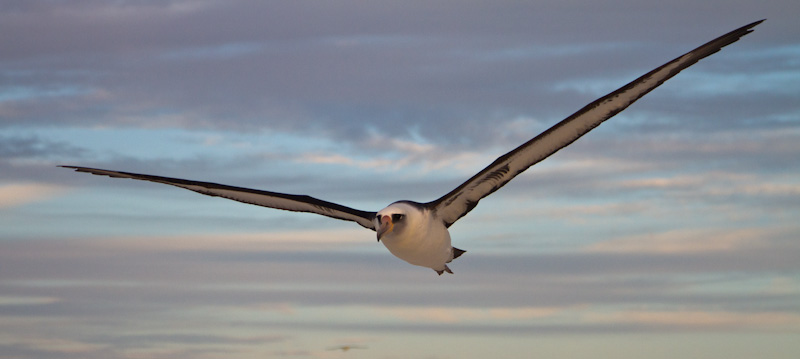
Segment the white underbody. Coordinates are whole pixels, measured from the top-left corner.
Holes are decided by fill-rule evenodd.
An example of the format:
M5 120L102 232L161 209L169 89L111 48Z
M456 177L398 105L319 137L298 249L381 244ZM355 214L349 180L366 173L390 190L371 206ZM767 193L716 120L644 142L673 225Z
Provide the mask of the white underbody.
M378 215L398 213L405 215L404 222L395 224L395 228L383 236L380 240L391 253L401 259L411 264L430 268L438 272L445 271L447 263L453 259L453 252L450 235L443 222L432 215L431 211L425 210L421 211L408 203L395 203L380 211Z

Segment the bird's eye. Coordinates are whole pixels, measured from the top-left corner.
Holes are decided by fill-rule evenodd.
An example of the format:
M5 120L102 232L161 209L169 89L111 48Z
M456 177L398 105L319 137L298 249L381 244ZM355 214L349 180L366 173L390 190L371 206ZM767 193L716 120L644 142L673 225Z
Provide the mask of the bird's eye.
M401 220L405 217L404 216L403 214L393 214L392 217L393 222L396 222Z

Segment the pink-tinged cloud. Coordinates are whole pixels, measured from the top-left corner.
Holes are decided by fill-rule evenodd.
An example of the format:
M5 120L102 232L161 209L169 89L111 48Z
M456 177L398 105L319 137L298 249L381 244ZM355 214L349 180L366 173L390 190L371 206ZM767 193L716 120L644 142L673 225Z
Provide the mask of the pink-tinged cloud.
M713 228L698 229L690 228L688 229L679 229L658 233L630 236L591 244L584 249L590 252L616 253L661 254L681 254L710 252L733 251L760 248L766 246L769 239L778 236L786 231L766 228L726 229Z
M61 194L67 190L59 186L33 183L21 183L19 184L11 184L0 186L0 209L14 207L39 201L43 201Z
M627 311L608 313L596 312L587 314L586 320L590 322L603 323L618 323L639 324L654 327L658 326L703 329L712 329L733 330L741 328L771 330L790 331L795 332L800 331L800 314L780 312L754 312L705 311L691 310L659 311L632 310Z
M531 319L551 317L569 310L569 308L547 307L494 307L486 308L464 307L417 307L395 306L373 308L379 318L393 318L411 322L438 323L453 323L506 321L523 321Z

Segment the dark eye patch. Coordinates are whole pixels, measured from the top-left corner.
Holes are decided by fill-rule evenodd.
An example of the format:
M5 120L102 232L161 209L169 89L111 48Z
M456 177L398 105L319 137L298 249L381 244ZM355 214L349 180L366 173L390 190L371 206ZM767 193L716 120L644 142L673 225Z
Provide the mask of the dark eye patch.
M393 214L392 217L393 222L396 222L401 220L405 217L404 216L403 214Z

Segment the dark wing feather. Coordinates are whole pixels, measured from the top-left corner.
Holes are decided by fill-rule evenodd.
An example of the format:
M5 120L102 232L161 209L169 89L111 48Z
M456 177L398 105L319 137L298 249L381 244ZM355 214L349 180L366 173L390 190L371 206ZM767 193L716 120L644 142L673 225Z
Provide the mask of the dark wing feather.
M353 221L366 228L375 230L372 220L376 212L361 211L334 203L320 200L310 196L287 194L237 187L213 183L149 175L73 166L59 166L74 169L78 172L84 172L99 175L103 175L115 178L128 178L166 184L182 188L206 195L221 197L245 203L272 208L292 211L314 213L342 220Z
M761 20L739 28L707 43L653 70L615 91L591 103L539 135L499 158L490 165L446 195L425 205L434 210L448 227L475 207L479 200L489 195L507 183L518 174L573 142L608 119L620 112L643 96L683 70L752 32L752 28L765 20Z

